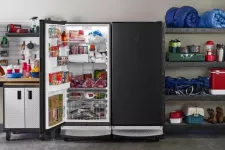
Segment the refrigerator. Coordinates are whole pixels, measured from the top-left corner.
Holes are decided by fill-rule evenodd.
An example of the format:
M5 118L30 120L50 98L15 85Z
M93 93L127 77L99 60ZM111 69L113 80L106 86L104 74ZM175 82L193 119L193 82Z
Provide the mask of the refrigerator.
M163 91L164 87L164 68L163 64L164 60L163 56L164 48L164 28L162 22L113 22L112 25L112 80L112 122L112 134L116 136L135 137L159 137L163 134L164 114L164 95Z
M40 127L41 137L44 141L47 132L57 128L61 128L61 134L64 139L71 137L90 137L111 135L111 63L111 23L91 23L44 20L40 20L40 103Z

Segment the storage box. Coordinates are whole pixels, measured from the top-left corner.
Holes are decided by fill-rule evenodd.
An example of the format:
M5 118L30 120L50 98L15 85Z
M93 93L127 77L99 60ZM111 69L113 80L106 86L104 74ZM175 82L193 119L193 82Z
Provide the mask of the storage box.
M186 122L189 124L201 124L203 123L204 115L204 109L197 106L190 106L186 105L183 110L185 117Z
M166 56L167 61L174 62L203 62L205 60L204 55L205 54L191 54L175 53L167 53Z
M174 111L170 113L170 123L173 124L177 124L182 122L183 114L181 111Z
M213 95L225 95L225 69L212 69L210 72L210 88L209 92Z
M60 95L57 95L49 97L49 126L52 126L57 124L61 122L62 122L63 116L63 94L58 94Z

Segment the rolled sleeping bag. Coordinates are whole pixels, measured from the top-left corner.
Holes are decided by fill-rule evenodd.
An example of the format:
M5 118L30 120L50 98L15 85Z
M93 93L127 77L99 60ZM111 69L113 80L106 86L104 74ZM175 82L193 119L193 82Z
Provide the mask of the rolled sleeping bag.
M167 27L175 27L174 24L174 18L176 11L180 8L174 7L170 8L166 13L165 20Z
M200 19L199 18L198 11L194 8L190 6L184 6L180 8L176 11L176 12L174 16L174 26L180 28L194 28L198 27L199 21Z

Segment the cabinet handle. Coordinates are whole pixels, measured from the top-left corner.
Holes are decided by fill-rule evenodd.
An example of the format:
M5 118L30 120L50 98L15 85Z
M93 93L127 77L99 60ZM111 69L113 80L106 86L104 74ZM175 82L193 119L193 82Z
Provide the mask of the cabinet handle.
M30 99L31 101L32 97L32 91L28 91L28 99Z
M21 100L21 91L17 91L17 99L20 100Z

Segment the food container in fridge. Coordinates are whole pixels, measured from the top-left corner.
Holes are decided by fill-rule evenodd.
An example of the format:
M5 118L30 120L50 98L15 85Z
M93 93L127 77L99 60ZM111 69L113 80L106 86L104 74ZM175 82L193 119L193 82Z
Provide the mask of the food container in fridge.
M224 83L225 77L225 69L211 69L210 74L210 91L209 89L210 94L215 95L225 95L225 81Z
M185 106L184 109L185 121L189 124L201 124L203 123L204 115L204 109L197 106Z
M173 124L177 124L181 123L183 118L183 114L182 111L172 111L170 114L170 118L169 116L170 119L170 123Z

